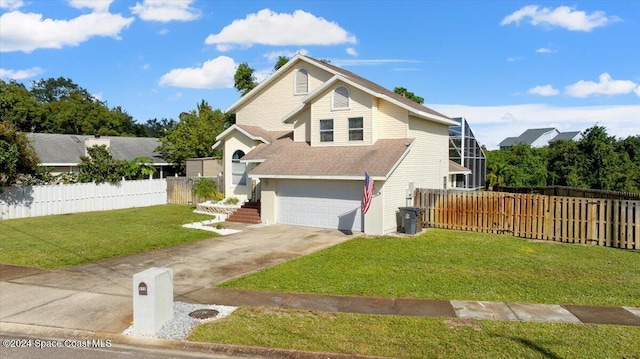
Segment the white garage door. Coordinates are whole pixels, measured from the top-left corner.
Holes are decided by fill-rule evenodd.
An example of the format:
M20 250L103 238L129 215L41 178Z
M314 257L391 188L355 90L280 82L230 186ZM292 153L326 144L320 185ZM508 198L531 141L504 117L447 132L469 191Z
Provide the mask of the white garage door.
M357 231L362 231L362 216L360 207L363 188L363 183L359 181L323 181L301 180L279 180L277 189L278 197L278 222L283 224Z

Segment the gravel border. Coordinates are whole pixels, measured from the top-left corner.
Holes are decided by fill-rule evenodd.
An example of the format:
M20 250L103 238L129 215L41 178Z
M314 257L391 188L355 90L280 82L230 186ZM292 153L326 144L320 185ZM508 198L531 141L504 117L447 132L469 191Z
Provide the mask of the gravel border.
M190 332L199 324L209 322L223 318L231 314L238 307L229 306L192 304L176 301L173 306L173 317L154 335L137 334L133 325L126 329L122 334L126 335L160 339L183 340L187 338ZM213 309L220 313L213 318L203 319L192 318L187 314L200 309Z

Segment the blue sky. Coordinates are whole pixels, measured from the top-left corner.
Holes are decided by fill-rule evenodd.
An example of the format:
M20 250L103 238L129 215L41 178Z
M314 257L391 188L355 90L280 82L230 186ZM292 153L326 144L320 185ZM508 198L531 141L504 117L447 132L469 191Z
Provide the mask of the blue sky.
M215 108L225 109L240 97L233 87L233 74L238 63L248 62L261 80L269 76L277 55L293 55L298 52L329 61L387 87L403 86L426 99L424 104L451 117L466 116L481 143L492 149L505 137L518 135L527 128L556 127L561 131L583 130L596 124L606 126L610 134L620 137L640 134L640 1L334 1L329 1L79 0L0 0L0 78L25 82L58 76L68 77L111 106L120 106L141 123L151 118L177 118L180 112L193 110L203 98Z

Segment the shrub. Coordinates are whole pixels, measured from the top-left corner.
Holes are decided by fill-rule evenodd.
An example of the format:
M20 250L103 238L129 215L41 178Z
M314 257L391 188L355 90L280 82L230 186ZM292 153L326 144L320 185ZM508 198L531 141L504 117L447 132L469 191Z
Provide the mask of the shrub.
M200 199L204 200L211 199L216 199L216 201L219 201L218 196L219 192L217 192L216 183L212 179L208 178L199 178L194 181L193 185L192 190L193 195Z
M239 199L236 197L230 197L224 201L224 204L231 205L235 205L239 203Z

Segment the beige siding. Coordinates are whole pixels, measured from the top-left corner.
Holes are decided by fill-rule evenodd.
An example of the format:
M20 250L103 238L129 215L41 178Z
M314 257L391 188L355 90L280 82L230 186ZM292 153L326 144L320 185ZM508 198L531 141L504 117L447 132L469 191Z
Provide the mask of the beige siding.
M302 113L295 118L294 129L294 142L309 142L311 137L310 132L311 134L310 121L311 111L308 109Z
M379 101L377 121L378 134L378 138L384 138L388 139L397 138L403 138L412 137L407 135L408 128L408 111L387 101L381 99Z
M415 188L443 188L443 178L448 177L448 126L409 116L408 131L408 137L417 139L410 152L389 178L382 188L384 203L384 227L386 232L396 231L396 211L399 206L413 206L412 202L406 200L406 191L409 187L409 182L414 182Z
M241 200L247 200L251 195L251 179L247 177L247 185L232 185L232 170L231 172L232 157L233 153L237 150L241 150L246 154L258 144L258 141L252 140L245 135L236 130L226 137L224 144L224 173L225 195L227 197L236 197Z
M311 107L311 140L310 142L312 146L333 146L356 145L368 145L372 144L372 110L374 98L367 93L358 89L348 86L350 97L350 105L349 109L332 110L332 95L334 90L341 85L336 85L331 87L317 97ZM364 141L348 141L348 118L352 117L363 117ZM334 142L320 142L319 119L334 119Z
M309 90L311 91L319 86L330 78L331 74L323 70L311 66L305 63L298 63L280 76L277 80L264 87L250 100L236 111L236 123L240 125L254 126L258 126L270 131L285 130L292 130L294 126L282 122L283 118L301 104L301 100L307 95L305 94L294 95L294 86L295 74L299 68L303 68L309 72Z

